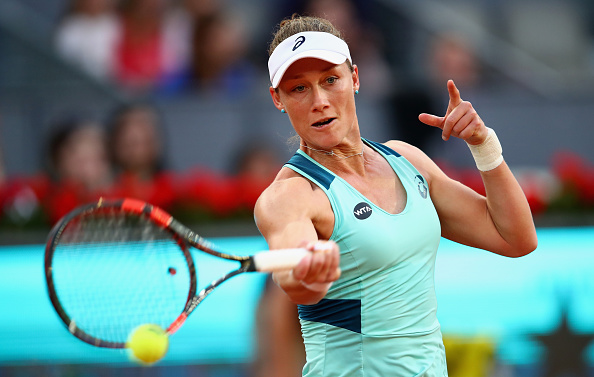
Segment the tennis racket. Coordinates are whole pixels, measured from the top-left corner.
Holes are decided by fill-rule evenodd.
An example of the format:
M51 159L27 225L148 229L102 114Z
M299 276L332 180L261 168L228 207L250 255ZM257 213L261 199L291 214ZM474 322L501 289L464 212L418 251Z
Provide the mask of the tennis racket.
M183 225L162 209L134 198L112 201L103 200L75 209L58 222L50 232L45 251L45 272L49 297L53 306L70 333L85 342L97 347L124 348L130 332L139 325L150 323L159 325L170 335L176 332L200 303L218 286L229 279L245 272L270 272L294 268L309 252L304 249L288 249L258 252L250 256L238 256L217 250L216 246ZM190 253L190 246L219 258L239 262L239 267L218 278L197 293L197 267Z

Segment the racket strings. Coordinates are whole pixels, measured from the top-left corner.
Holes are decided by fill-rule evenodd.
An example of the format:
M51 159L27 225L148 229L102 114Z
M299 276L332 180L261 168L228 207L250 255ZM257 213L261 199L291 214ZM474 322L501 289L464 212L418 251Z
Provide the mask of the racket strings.
M82 244L108 242L126 242L130 241L149 242L161 239L166 240L172 239L171 234L164 229L159 227L143 216L135 216L123 213L112 208L99 212L93 212L72 220L61 236L60 242L63 244Z
M84 214L67 225L54 252L52 267L55 288L63 308L79 329L99 339L111 342L125 342L131 330L141 324L154 323L166 328L184 309L190 288L191 278L187 260L179 245L169 232L154 224L145 217L132 216L115 211Z

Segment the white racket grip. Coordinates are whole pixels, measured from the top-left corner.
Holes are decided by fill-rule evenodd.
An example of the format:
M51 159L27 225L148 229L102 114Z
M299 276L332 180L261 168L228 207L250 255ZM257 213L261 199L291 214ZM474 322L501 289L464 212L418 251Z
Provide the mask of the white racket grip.
M254 264L257 271L262 272L272 272L292 269L307 255L311 254L308 250L301 248L295 248L291 249L284 249L265 251L257 253L253 255Z

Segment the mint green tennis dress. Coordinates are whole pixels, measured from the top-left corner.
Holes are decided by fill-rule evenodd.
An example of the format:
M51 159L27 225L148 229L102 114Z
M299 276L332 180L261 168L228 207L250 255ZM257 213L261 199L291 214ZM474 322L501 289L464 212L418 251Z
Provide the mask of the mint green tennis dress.
M426 181L406 159L390 148L364 139L365 143L382 155L390 164L406 190L406 207L401 213L391 214L375 205L345 181L299 150L285 165L318 185L326 194L334 211L335 223L331 238L340 246L342 276L333 285L324 299L314 305L299 305L299 314L307 357L303 372L304 376L328 377L332 376L369 377L448 376L440 326L436 316L437 305L434 287L434 265L441 234L440 222L430 197Z

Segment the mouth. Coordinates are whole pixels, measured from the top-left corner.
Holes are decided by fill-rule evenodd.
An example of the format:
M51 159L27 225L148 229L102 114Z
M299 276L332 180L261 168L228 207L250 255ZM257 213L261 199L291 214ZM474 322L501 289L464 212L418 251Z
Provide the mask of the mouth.
M322 127L326 125L331 123L335 118L326 118L312 124L312 127Z

